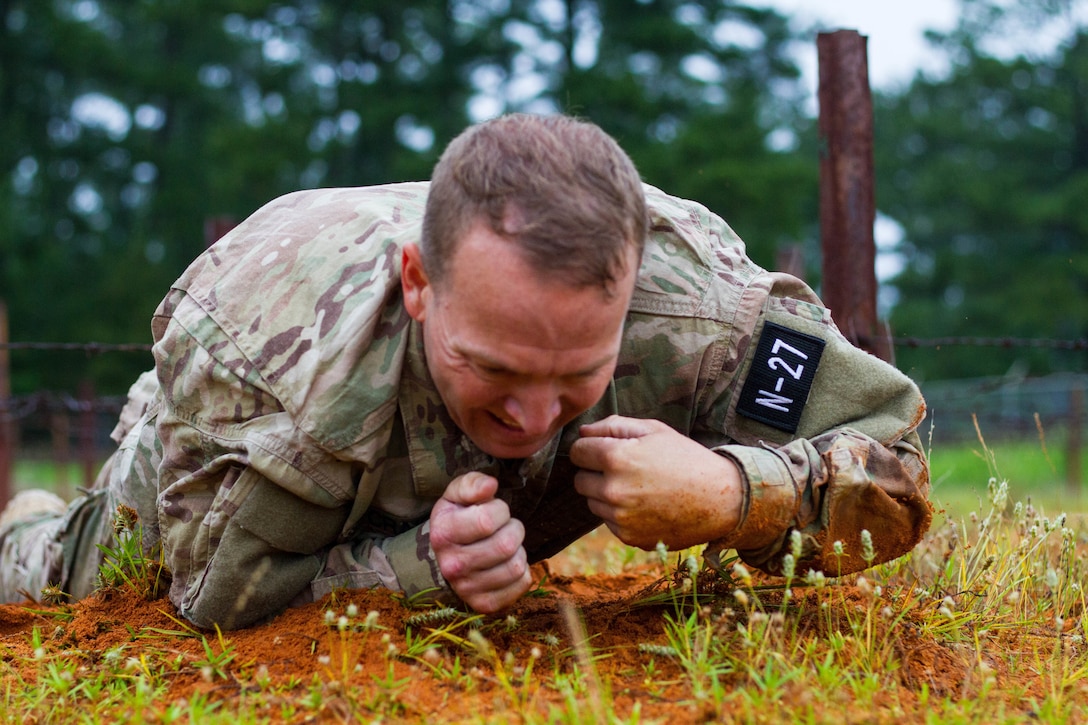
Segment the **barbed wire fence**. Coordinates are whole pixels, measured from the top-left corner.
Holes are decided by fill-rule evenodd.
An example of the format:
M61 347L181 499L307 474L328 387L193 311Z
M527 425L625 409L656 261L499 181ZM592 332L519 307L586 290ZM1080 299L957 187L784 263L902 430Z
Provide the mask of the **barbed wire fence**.
M956 336L925 338L906 336L898 336L891 339L895 347L916 348L934 348L958 346L1013 348L1027 348L1065 350L1088 350L1088 339L1060 339L1004 337L974 337ZM861 342L865 343L870 342L868 338L862 337Z
M1008 376L926 382L920 383L929 408L928 418L942 443L975 439L980 428L996 439L1042 435L1044 431L1064 439L1066 484L1069 491L1080 491L1087 373L1056 373L1041 378ZM122 395L99 395L87 384L76 393L44 390L11 396L7 381L0 380L0 443L0 476L9 475L17 457L48 460L57 465L59 487L71 487L68 468L78 468L78 485L89 487L113 445L108 436L127 398ZM982 347L1088 350L1088 339L1032 339L1009 337L900 337L891 338L896 348ZM0 342L0 357L12 351L77 352L89 357L119 353L151 353L149 344L115 343Z
M87 342L83 343L38 342L12 342L6 340L6 323L0 327L0 507L13 493L12 475L16 458L49 460L57 488L67 490L76 485L91 486L103 459L107 456L112 442L106 434L112 429L126 400L125 395L97 395L89 380L81 384L77 394L66 391L40 390L29 394L11 395L9 352L30 350L50 353L81 352L88 358L110 353L151 353L149 344ZM78 468L79 484L73 484L70 475L72 467Z

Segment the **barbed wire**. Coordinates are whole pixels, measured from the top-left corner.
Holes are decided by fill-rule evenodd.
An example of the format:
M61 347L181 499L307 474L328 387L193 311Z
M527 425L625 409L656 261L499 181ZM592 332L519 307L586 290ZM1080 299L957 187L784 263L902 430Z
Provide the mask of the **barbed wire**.
M0 421L24 420L38 413L54 413L63 412L71 414L90 413L106 413L115 414L119 413L127 400L127 396L97 396L93 398L76 398L65 393L43 391L32 394L15 396L6 399L0 398Z
M892 343L899 347L919 348L924 347L963 346L995 347L1010 348L1038 348L1072 350L1088 350L1088 339L1055 339L1033 338L993 337L942 337L930 338L908 337L892 337Z
M102 343L98 342L76 343L41 342L0 342L0 350L80 351L90 354L99 354L109 352L150 352L152 348L151 344L141 343Z

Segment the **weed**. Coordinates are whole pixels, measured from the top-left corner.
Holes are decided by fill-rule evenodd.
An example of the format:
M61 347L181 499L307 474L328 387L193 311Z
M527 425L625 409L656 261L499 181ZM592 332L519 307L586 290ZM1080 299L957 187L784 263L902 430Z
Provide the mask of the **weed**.
M98 544L104 556L98 575L98 589L105 590L127 588L150 600L160 598L169 582L169 574L165 564L161 544L157 543L145 552L143 546L143 532L136 511L124 505L118 504L113 521L114 546Z
M209 641L203 636L201 641L205 656L201 659L194 662L205 682L212 682L217 679L227 679L229 672L227 668L236 656L233 645L223 637L221 630L216 626L216 640L219 645L218 653Z
M387 629L379 623L379 612L372 610L360 621L358 606L350 602L341 615L331 609L325 610L324 619L326 625L328 654L320 659L333 680L343 683L348 682L354 674L362 670L359 660L363 653L369 645L370 633Z

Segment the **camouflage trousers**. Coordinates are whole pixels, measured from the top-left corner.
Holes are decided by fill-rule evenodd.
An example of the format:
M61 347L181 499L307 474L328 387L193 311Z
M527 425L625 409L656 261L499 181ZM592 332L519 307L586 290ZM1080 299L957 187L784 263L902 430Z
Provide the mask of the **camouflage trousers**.
M3 536L0 546L0 602L19 602L29 598L39 602L43 588L56 588L69 594L74 599L82 598L95 589L98 569L103 557L98 545L110 545L113 534L112 524L113 498L109 489L96 487L70 503L63 515L42 514L15 523Z
M157 522L155 514L155 459L147 453L156 449L154 422L157 383L152 374L146 373L130 388L128 401L111 436L120 446L104 464L91 488L70 503L63 515L39 514L14 523L0 537L0 602L40 601L42 588L55 587L76 599L87 596L97 587L99 569L104 556L100 546L112 546L115 538L113 522L118 504L133 508L146 524L143 528L143 544L146 551L157 539Z

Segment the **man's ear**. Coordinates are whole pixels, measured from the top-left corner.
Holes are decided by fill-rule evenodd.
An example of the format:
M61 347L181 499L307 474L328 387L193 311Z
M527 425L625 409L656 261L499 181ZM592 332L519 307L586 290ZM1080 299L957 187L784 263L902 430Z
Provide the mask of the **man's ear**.
M421 251L418 245L414 243L409 243L404 246L402 257L402 271L401 275L402 289L405 307L411 317L418 322L423 322L425 318L428 304L433 291L428 277L423 265Z

